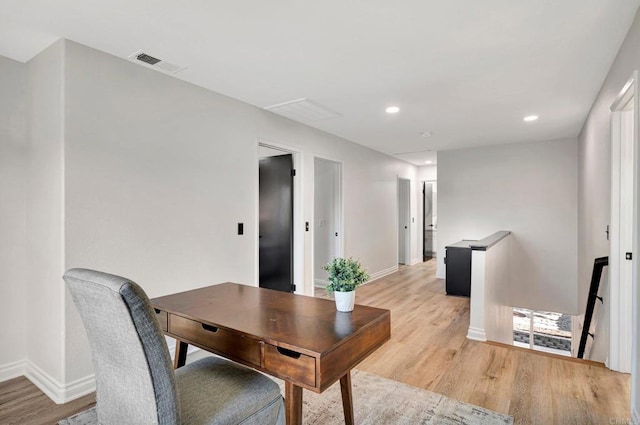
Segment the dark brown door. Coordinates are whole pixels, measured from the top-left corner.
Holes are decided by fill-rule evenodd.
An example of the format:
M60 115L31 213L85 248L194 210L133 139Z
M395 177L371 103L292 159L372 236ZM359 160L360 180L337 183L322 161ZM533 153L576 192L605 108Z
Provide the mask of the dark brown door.
M259 287L289 292L293 292L293 158L291 154L287 154L260 159L259 166Z

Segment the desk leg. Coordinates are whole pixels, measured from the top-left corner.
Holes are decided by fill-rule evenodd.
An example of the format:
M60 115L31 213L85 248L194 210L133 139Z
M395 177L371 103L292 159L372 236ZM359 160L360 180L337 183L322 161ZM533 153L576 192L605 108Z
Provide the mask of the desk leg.
M354 425L354 414L353 405L352 390L350 372L349 370L340 380L341 389L343 406L344 416L346 425Z
M186 364L186 360L187 354L188 344L180 340L176 340L176 344L174 362L174 369L178 369Z
M302 388L287 381L285 381L285 401L286 421L286 425L302 425Z

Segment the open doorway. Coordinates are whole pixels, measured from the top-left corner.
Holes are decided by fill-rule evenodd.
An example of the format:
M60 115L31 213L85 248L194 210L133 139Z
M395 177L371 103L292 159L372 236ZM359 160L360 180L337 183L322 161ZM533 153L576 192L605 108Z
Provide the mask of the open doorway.
M638 308L634 299L634 282L637 287L637 273L634 277L634 269L637 269L637 253L633 252L637 245L637 208L637 195L637 124L638 105L637 86L637 73L634 74L611 107L611 141L612 173L609 278L610 319L609 328L610 344L608 365L612 370L630 373L632 361L633 311Z
M411 184L410 180L398 177L398 264L411 265L410 234L411 221L410 214L410 196Z
M295 153L275 146L265 145L261 143L258 147L259 168L258 221L258 283L260 287L293 293L296 289L295 263L296 265L294 213L296 206L294 184L296 172L294 167Z
M423 181L423 222L423 261L426 261L436 257L437 237L437 181Z
M334 258L343 256L342 183L342 163L335 161L314 157L314 225L313 229L314 261L314 288L325 288L327 283L327 272L322 268Z

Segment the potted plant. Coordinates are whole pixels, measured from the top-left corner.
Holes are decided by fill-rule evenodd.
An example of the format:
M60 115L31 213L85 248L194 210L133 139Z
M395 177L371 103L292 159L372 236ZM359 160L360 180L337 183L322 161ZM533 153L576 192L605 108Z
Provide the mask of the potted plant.
M329 263L323 267L328 273L328 284L326 288L328 294L334 294L337 311L347 312L352 311L354 307L355 297L355 289L369 279L369 275L364 269L359 261L352 258L348 258L336 257Z

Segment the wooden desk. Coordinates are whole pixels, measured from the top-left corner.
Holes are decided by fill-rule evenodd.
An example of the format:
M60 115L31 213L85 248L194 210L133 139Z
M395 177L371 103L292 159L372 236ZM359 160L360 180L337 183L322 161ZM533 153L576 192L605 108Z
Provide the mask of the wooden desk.
M177 340L175 366L179 367L185 364L188 343L279 378L285 380L285 401L287 425L300 424L302 420L302 388L320 393L340 379L345 420L346 424L353 424L353 411L350 376L350 370L390 338L390 311L359 305L350 313L338 313L333 301L231 283L226 283L157 298L151 300L165 333Z

